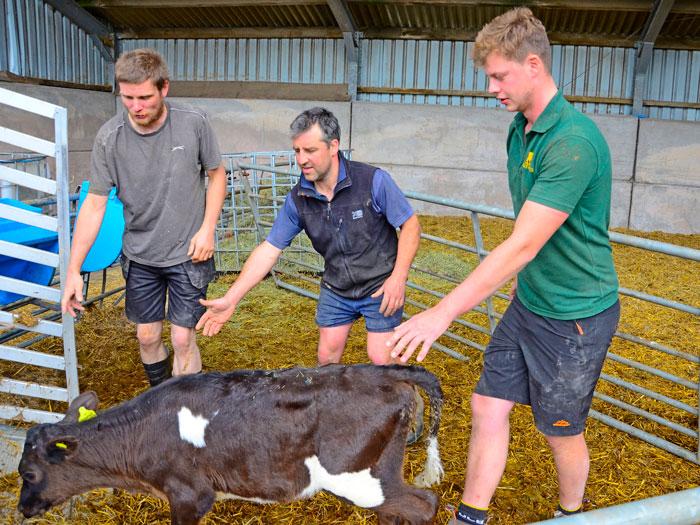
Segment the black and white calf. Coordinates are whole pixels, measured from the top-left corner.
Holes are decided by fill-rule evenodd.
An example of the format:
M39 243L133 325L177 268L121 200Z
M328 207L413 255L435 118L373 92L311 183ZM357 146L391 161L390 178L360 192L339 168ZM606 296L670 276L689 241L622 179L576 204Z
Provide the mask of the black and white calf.
M406 484L403 479L403 463L406 439L415 409L414 384L426 391L431 407L427 461L416 483L424 488L440 481L443 473L436 441L443 400L438 378L418 366L330 365L318 368L200 374L175 378L87 421L78 422L79 406L95 410L98 397L92 392L83 393L72 403L64 420L56 424L42 424L29 429L19 468L23 481L18 509L27 517L38 515L71 496L99 487L113 487L154 494L170 501L172 524L195 524L208 512L217 497L245 499L260 502L283 502L310 497L320 491L328 491L360 507L370 508L377 512L380 524L429 524L434 520L439 500L433 492Z

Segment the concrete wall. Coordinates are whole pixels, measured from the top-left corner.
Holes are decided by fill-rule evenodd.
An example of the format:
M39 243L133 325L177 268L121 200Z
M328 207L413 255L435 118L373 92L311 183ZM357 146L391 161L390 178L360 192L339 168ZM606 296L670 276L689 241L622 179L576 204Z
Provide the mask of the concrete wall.
M641 120L640 125L638 143L636 170L629 227L640 230L658 230L670 232L691 233L700 233L700 213L698 209L700 202L700 123L675 122L656 120Z
M351 103L320 103L338 115L342 130L342 148L352 147L354 159L372 163L388 170L403 189L421 192L510 209L511 203L507 187L505 139L512 115L502 110L437 106L425 106L356 102ZM629 117L592 115L608 142L613 159L613 185L611 226L684 233L700 233L700 216L695 209L700 196L700 123L642 120ZM222 144L222 151L233 152L290 148L288 125L298 112L315 104L315 102L207 99L196 101L185 99L208 110ZM452 212L444 207L414 203L420 212L439 214Z
M36 85L0 82L0 87L64 107L68 109L69 168L72 188L86 178L90 167L90 154L94 138L100 126L115 114L116 99L111 93ZM0 104L0 120L2 126L47 140L54 141L54 129L52 120ZM20 148L0 142L0 152L17 152ZM54 168L51 162L52 173Z
M372 163L388 170L403 189L424 192L476 203L511 209L507 185L505 140L512 115L503 110L439 106L420 106L359 102L319 102L291 100L205 99L176 99L207 110L220 142L222 153L290 149L291 143L288 132L289 124L300 111L314 105L325 105L339 117L342 131L341 148L352 148L354 159ZM624 117L594 115L593 119L608 140L613 158L612 226L683 233L700 233L700 215L696 210L700 197L700 123L646 120ZM89 156L94 137L100 125L114 114L119 104L111 94L69 89L2 83L1 86L69 108L69 156L73 185L83 179L89 170ZM0 105L0 118L4 126L52 140L53 132L47 119L27 115ZM450 213L435 206L415 203L420 211L428 213ZM0 144L0 151L11 151L4 145Z

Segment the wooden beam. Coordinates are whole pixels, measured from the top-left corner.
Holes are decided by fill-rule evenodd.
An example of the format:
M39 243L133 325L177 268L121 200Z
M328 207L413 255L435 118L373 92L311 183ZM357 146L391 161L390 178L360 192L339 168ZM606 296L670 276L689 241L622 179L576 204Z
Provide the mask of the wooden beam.
M240 99L299 100L340 101L350 101L346 84L312 84L242 81L174 81L170 82L169 97L223 98Z
M363 38L368 39L386 39L419 40L426 39L456 41L474 41L478 32L477 29L448 29L442 30L434 29L368 28L363 30ZM635 42L627 35L587 34L553 31L548 33L549 41L554 44L619 47L634 48ZM659 37L656 48L666 48L696 50L700 47L700 38L687 38Z
M117 34L119 39L192 39L225 38L322 38L338 39L344 37L339 28L316 27L312 28L272 28L257 27L253 28L161 28L128 30ZM362 33L365 39L390 39L413 40L432 39L454 41L474 41L478 30L403 30L402 29L368 29ZM548 36L553 44L584 45L618 47L634 47L634 42L627 37L622 36L592 35L583 35L572 33L551 32ZM697 50L700 46L700 38L671 38L659 37L655 48L664 48Z
M108 85L82 84L72 82L51 80L39 78L19 76L9 72L0 71L0 81L41 85L65 88L110 92L112 91L112 86Z
M342 38L342 33L339 28L312 27L308 28L275 28L257 27L239 28L229 27L227 28L148 28L127 30L118 34L118 39L199 39L224 38Z
M377 87L359 86L357 92L368 94L407 95L432 96L446 96L469 97L492 98L495 96L487 91L473 90L458 90L414 88ZM633 101L632 98L574 95L564 95L569 102L578 103L612 104L619 105L631 105ZM644 106L653 107L660 107L690 109L700 109L700 102L661 101L655 100L644 100Z

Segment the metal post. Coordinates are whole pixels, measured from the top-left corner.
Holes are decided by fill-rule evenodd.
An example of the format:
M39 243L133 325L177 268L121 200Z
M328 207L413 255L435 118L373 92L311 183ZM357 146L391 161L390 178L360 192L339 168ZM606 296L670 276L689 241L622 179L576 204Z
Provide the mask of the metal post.
M486 258L480 226L480 222L478 214L472 211L470 214L471 216L477 254L480 262ZM494 332L497 324L494 307L493 306L493 301L490 295L486 300L487 311L491 335Z
M682 491L605 508L559 518L539 522L540 524L561 525L624 525L633 523L637 525L656 525L662 523L670 525L694 525L700 522L700 488L695 488Z
M60 263L60 278L62 285L66 283L70 249L70 217L69 194L68 131L67 109L60 107L55 110L55 135L56 189L59 251ZM77 360L73 317L67 313L62 315L62 333L66 375L66 386L68 393L68 403L79 395L79 387L77 369Z
M7 17L6 6L6 0L0 0L0 35L4 35L4 37L0 43L0 71L9 71L8 50L8 44L9 40L7 30L6 15Z

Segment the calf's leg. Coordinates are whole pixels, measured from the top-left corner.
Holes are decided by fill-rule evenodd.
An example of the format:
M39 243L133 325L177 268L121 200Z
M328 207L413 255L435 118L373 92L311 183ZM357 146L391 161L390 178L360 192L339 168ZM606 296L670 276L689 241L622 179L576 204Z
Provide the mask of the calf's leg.
M377 513L379 525L428 525L433 523L438 509L438 496L430 491L410 486L404 484L402 490L398 490L381 505L372 509Z
M215 493L210 487L197 487L190 483L176 479L171 479L166 484L165 491L170 504L172 525L197 525L202 517L211 509L215 500Z

